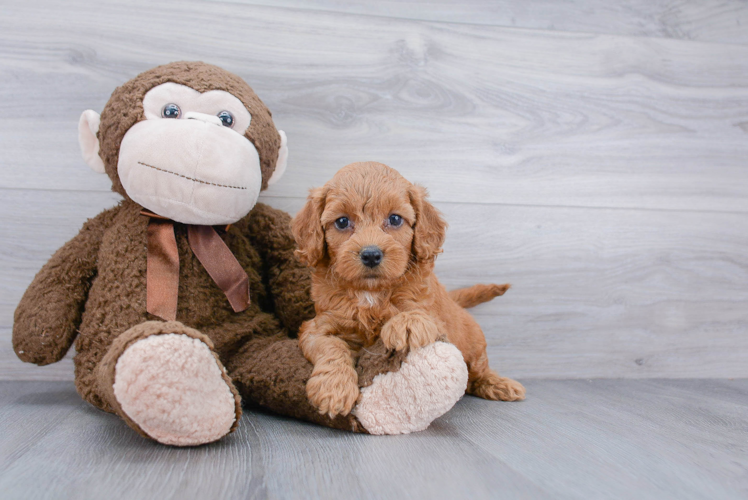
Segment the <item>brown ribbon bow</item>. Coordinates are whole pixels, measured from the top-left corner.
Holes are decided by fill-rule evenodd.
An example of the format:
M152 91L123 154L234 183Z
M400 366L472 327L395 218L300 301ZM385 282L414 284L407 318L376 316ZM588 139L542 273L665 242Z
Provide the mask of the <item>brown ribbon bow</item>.
M150 217L147 233L147 312L166 320L176 320L179 277L179 258L173 221L143 210L141 214ZM219 288L223 291L235 312L241 312L248 308L250 301L248 276L226 244L212 226L187 225L189 244L195 255Z

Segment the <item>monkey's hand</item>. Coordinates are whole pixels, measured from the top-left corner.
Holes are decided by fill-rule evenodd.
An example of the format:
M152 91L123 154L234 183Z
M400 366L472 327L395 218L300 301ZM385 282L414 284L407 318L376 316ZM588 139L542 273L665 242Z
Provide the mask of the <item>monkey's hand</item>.
M101 241L105 230L119 207L115 207L86 222L78 234L55 253L38 273L24 294L15 312L13 330L13 349L22 361L43 365L53 363L62 359L70 347L77 333L91 281L97 272L96 262Z
M433 318L425 312L420 310L414 310L412 311L404 311L392 317L383 327L380 334L382 341L387 348L399 351L409 347L411 350L428 345L436 341L440 335L438 327Z

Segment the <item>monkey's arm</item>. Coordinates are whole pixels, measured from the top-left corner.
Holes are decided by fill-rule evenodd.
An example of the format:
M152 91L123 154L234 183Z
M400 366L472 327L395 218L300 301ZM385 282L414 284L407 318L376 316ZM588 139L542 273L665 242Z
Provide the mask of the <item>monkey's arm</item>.
M303 321L314 318L314 308L310 293L311 287L311 275L309 270L293 256L296 245L291 230L291 217L286 213L258 202L247 218L247 229L250 239L260 253L267 267L270 291L274 301L275 313L292 336L296 335Z
M12 340L14 350L21 361L44 365L56 362L63 358L75 338L92 279L97 273L97 257L103 233L120 207L115 207L102 213L85 223L79 233L56 252L37 274L23 296L15 311Z

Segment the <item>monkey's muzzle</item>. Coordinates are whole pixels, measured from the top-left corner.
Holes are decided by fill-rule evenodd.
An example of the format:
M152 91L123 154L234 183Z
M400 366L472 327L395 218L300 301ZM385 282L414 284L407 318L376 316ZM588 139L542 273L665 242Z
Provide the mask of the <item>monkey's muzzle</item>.
M230 224L242 219L257 202L262 183L259 155L251 142L237 132L213 123L200 120L146 120L136 123L125 135L121 144L118 163L118 173L124 188L130 198L154 213L185 224L209 225Z

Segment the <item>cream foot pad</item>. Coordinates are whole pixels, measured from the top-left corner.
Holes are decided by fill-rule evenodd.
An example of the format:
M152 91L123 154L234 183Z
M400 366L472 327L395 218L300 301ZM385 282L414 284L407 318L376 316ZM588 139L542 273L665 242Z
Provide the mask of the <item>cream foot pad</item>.
M411 352L403 363L399 371L378 375L370 386L362 389L361 398L353 413L370 434L403 434L423 430L435 419L447 412L465 394L468 378L467 368L461 353L454 345L442 342L437 342Z
M163 334L150 336L136 342L125 350L116 363L114 394L122 409L143 431L154 439L164 444L183 446L199 445L217 440L229 432L236 418L235 398L224 378L224 370L206 344L189 336L178 334Z

